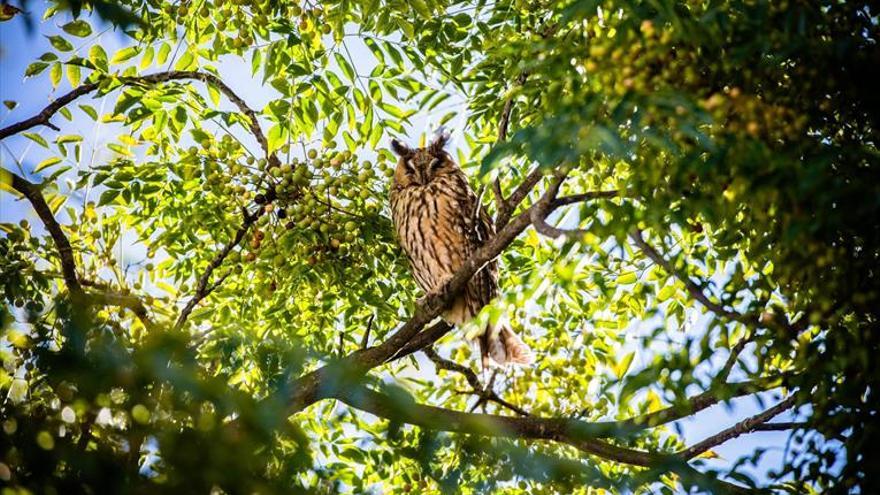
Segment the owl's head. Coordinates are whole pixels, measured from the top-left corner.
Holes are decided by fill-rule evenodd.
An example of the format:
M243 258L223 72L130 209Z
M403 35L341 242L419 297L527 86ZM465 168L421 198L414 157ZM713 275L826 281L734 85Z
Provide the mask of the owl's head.
M457 166L452 160L449 154L445 152L444 148L449 138L449 134L441 133L427 146L422 148L411 148L396 139L392 140L391 145L392 150L400 157L394 176L394 186L401 188L416 186L423 186L428 184L438 177L453 172Z

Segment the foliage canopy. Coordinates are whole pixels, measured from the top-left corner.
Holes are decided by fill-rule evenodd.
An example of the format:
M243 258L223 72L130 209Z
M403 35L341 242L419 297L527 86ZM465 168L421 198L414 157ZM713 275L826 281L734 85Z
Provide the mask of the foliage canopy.
M42 225L3 219L0 252L4 305L0 479L35 493L96 491L259 492L571 493L771 490L781 492L877 490L877 429L880 194L878 151L880 56L877 13L863 2L565 0L256 2L251 0L49 2L43 18L61 27L47 36L52 48L26 68L25 78L48 78L56 92L44 111L25 116L12 100L0 138L8 152L35 146L42 161L6 160L0 180L3 191L34 210ZM415 139L424 124L453 126L460 141L453 151L496 220L498 231L439 294L418 294L391 231L387 201L391 136ZM433 321L473 272L500 256L502 295L479 319L508 318L540 356L535 367L479 372L464 330ZM782 467L757 480L747 474L766 449L741 459L713 463L712 449L723 442L764 430L792 431ZM751 395L767 401L764 411L688 446L673 424L721 402ZM127 44L114 53L104 48L102 25L125 33ZM797 422L770 421L787 410L797 411ZM259 88L241 92L243 70ZM103 141L85 123L114 135ZM249 100L269 94L260 109Z

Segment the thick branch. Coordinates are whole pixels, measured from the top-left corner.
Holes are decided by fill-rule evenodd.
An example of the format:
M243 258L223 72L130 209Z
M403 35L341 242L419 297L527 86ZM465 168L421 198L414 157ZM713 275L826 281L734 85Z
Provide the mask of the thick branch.
M38 185L34 184L4 168L1 173L10 175L13 188L24 196L31 204L52 238L59 254L63 278L71 294L75 298L81 299L84 294L76 272L76 264L73 254L73 250L70 243L45 200Z
M557 418L513 417L474 413L467 413L413 403L409 397L391 397L360 386L348 386L337 388L333 396L352 407L368 412L377 416L437 430L480 435L539 440L555 441L573 446L584 452L617 462L640 466L659 465L667 456L615 446L598 438L609 435L608 427L571 419Z
M419 351L432 345L454 328L444 321L441 320L428 328L420 332L406 344L388 360L400 359L408 355Z
M727 429L724 430L680 452L679 455L686 459L691 459L709 450L714 447L743 434L749 433L757 430L758 426L767 422L779 414L795 406L796 400L796 395L791 395L780 403L754 416L748 418Z

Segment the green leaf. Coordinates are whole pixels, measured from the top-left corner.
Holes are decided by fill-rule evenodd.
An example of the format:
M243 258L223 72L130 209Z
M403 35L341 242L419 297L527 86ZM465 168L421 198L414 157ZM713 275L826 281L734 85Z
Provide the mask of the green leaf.
M286 143L288 135L287 129L280 124L275 124L269 131L267 135L267 140L270 154Z
M164 42L160 45L156 59L157 65L161 65L166 62L171 50L171 46L166 42Z
M656 299L658 303L666 301L670 298L676 293L676 289L674 285L666 285L661 289L657 295Z
M45 169L61 162L63 160L58 157L51 157L45 160L44 160L37 164L37 165L34 169L34 173L38 173Z
M220 93L218 89L214 85L209 83L207 86L209 96L214 105L218 106L220 102Z
M355 72L353 68L346 58L342 54L338 52L334 54L337 62L343 72L348 79L353 82L355 79Z
M252 54L251 63L252 75L256 75L257 72L260 66L261 61L262 57L262 53L261 50L254 50Z
M372 38L367 37L363 41L370 50L376 59L379 64L384 64L385 59L384 58L384 54L376 43Z
M53 87L57 87L60 82L62 78L62 66L60 62L55 62L57 63L52 64L49 75Z
M104 49L98 44L94 44L89 51L89 60L100 70L106 72L108 71L108 62L107 55Z
M75 142L80 142L84 139L79 135L63 135L55 138L55 143L59 144L63 144Z
M54 35L52 36L47 36L52 46L56 49L63 52L68 52L73 50L74 48L72 44L61 36L59 35Z
M617 378L619 379L623 377L629 369L635 356L635 351L629 353L620 361L615 365L613 370Z
M17 101L11 100L4 100L3 103L9 110L11 110L15 109L18 105Z
M101 195L98 204L100 206L104 206L110 204L120 193L120 191L115 189L106 189Z
M64 31L75 36L80 37L86 37L92 33L92 29L88 22L81 20L75 20L75 21L65 24L62 28Z
M119 50L115 53L110 61L111 65L119 64L128 60L134 57L138 54L138 47L127 47Z
M175 70L188 70L193 65L195 61L195 57L191 51L186 51L174 66Z
M154 49L152 45L149 45L145 50L141 61L139 65L139 69L145 69L149 67L152 63L154 55Z
M24 77L30 77L35 76L43 72L50 64L46 62L34 62L29 64L25 71Z
M48 142L41 136L37 134L29 132L25 132L21 134L45 148L49 148Z
M95 121L97 121L98 117L98 113L97 112L92 106L85 104L80 104L79 107L82 110L87 114Z
M129 149L122 145L115 143L110 143L106 145L109 149L121 155L128 157L133 157L134 155Z
M67 65L66 70L67 78L70 83L72 87L76 87L80 85L81 79L81 70L79 66L73 65Z

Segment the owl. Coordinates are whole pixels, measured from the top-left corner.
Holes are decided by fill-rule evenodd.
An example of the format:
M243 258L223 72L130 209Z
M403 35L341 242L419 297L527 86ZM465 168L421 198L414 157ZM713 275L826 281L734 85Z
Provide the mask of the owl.
M392 149L399 157L390 190L391 211L398 240L409 261L412 273L419 286L427 293L433 293L444 285L482 243L495 233L492 219L478 207L478 200L463 171L444 150L448 136L441 133L427 147L413 149L396 140L392 140ZM447 322L460 327L469 321L498 294L497 264L493 260L475 274L461 293L442 315ZM528 346L507 326L489 324L478 338L483 367L487 367L490 359L498 364L529 364L532 360L532 354Z

